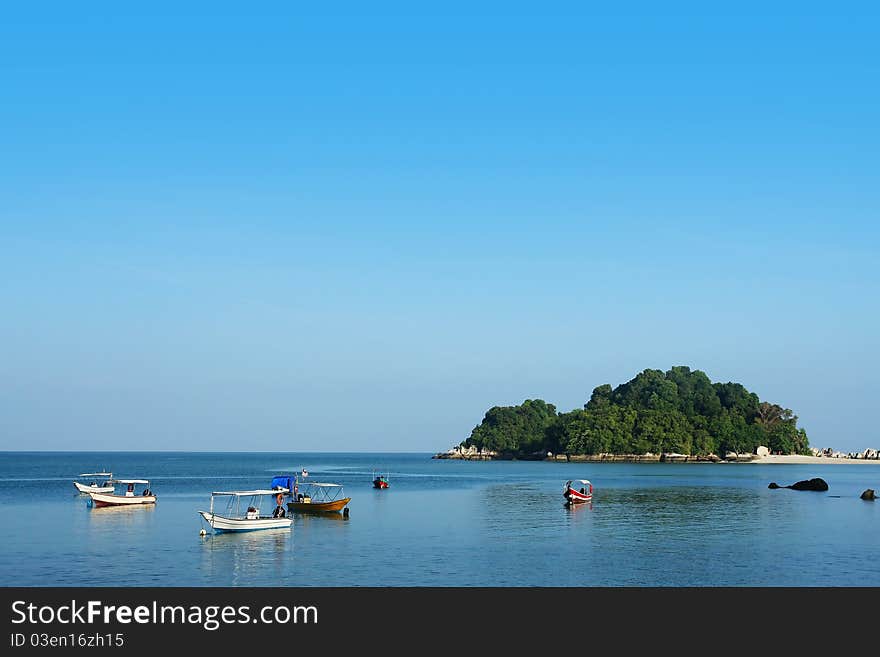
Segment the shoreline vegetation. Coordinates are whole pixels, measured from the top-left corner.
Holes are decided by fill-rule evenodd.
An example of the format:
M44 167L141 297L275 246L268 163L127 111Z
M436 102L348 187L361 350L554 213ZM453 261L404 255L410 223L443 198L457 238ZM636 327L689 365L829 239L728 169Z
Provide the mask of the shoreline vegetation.
M819 463L880 462L879 450L869 449L859 453L842 454L829 448L811 448L805 429L797 426L798 417L789 409L764 401L737 382L713 383L704 372L676 365L667 371L646 369L631 380L614 388L609 383L596 387L583 408L560 413L555 406L541 399L527 399L521 405L490 408L468 438L446 452L435 454L433 458L471 460L545 460L571 462L682 462Z

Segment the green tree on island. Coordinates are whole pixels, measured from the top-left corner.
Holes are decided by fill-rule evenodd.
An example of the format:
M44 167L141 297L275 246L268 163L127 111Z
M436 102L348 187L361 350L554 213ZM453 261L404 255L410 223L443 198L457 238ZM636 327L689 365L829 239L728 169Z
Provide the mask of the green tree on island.
M583 408L558 414L554 406L540 399L528 400L517 406L493 407L462 444L513 456L522 456L549 452L574 455L607 453L618 454L673 453L700 455L754 452L758 446L765 445L773 452L788 454L809 454L809 443L805 430L797 427L797 416L789 409L761 400L738 383L713 383L704 372L677 365L668 371L646 369L631 380L614 388L609 383L596 387Z

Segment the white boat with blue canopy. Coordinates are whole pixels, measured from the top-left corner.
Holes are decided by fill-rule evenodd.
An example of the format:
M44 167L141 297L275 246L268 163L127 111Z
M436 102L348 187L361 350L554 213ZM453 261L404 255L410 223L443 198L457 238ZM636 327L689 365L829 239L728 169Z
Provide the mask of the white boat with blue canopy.
M94 473L82 473L76 479L89 480L88 484L75 480L73 483L76 489L81 493L113 493L115 489L112 472L98 472Z
M208 523L214 532L245 532L266 529L289 529L293 521L287 514L282 503L284 494L290 492L285 487L271 490L227 491L212 492L209 511L199 511L200 516ZM274 498L277 503L273 512L268 515L262 512L262 506L266 498ZM224 507L222 512L215 511L215 497Z

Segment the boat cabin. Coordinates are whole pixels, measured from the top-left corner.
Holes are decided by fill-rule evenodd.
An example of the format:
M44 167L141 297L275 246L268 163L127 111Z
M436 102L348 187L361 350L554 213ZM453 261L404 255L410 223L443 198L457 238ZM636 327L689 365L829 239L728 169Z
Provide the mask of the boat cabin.
M283 495L290 491L285 488L274 488L270 490L230 491L212 492L209 513L213 514L215 510L215 497L225 501L222 515L228 518L242 518L248 520L255 520L263 518L278 517L277 509L281 509L282 516L284 510L282 505ZM272 498L276 505L274 513L267 513L263 511L264 501Z
M125 497L134 497L138 495L136 486L144 486L143 490L138 494L145 497L153 495L153 494L149 487L150 483L149 480L143 479L117 479L114 483L122 484L126 486L124 494Z

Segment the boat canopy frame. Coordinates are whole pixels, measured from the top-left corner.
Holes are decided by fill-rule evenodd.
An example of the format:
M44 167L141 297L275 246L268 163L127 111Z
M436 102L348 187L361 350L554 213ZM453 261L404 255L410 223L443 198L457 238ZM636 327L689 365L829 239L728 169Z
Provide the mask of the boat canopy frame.
M245 518L247 513L242 514L241 509L241 502L242 498L248 498L248 502L245 508L254 508L260 517L265 517L262 513L262 499L269 496L275 496L282 495L290 491L285 488L279 488L272 490L267 490L263 489L244 491L216 491L211 493L210 508L209 512L214 515L215 497L224 497L228 498L225 508L224 515L233 518Z
M298 493L311 498L313 503L334 502L344 497L344 486L340 484L325 482L300 482L297 487Z

